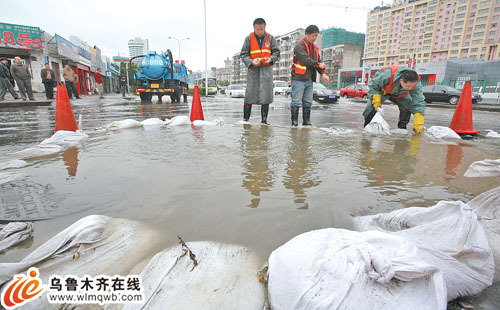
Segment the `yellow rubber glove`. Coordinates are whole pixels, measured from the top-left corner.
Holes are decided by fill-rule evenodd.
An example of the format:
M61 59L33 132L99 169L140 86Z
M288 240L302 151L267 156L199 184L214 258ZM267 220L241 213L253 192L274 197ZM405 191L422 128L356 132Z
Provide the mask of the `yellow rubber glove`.
M372 104L375 110L377 110L380 106L381 108L381 95L379 94L375 94L373 95L372 96Z
M424 128L423 126L424 122L424 116L420 113L415 113L414 116L413 130L418 134L422 132Z

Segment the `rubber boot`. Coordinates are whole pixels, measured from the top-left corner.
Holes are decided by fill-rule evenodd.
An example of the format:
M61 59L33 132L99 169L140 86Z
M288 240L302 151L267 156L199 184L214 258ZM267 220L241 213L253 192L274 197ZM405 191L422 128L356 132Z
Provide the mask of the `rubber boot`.
M298 121L299 107L292 106L291 109L291 116L292 126L294 127L298 126Z
M303 107L303 126L310 126L312 125L310 121L310 116L311 108L309 107Z
M400 111L399 115L398 126L399 129L407 129L407 125L410 119L411 114L412 113L405 108L401 107L399 107Z
M250 104L244 104L244 121L248 122L249 120L250 115L251 113L252 105Z
M261 115L262 119L261 123L264 124L269 124L267 123L267 119L269 108L269 104L265 104L261 106Z

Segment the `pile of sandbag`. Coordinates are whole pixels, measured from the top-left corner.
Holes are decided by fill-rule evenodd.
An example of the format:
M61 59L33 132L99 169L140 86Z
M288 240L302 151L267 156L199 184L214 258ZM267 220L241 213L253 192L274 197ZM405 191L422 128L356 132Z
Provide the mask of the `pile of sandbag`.
M269 259L269 299L272 309L446 309L446 302L462 296L472 296L480 293L495 281L500 280L500 186L478 196L467 203L456 201L442 201L429 208L407 208L383 214L355 218L355 228L361 232L336 229L325 229L305 233L294 238L273 252ZM485 160L471 164L469 176L500 176L500 161Z
M359 232L331 228L307 232L294 238L273 252L269 259L269 299L272 309L434 309L446 309L446 289L442 274L439 269L422 260L420 250L402 237L375 231Z

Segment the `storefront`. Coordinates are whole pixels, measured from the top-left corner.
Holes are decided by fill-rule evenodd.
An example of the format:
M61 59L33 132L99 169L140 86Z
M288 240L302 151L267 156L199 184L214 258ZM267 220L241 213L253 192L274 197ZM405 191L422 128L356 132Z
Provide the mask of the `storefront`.
M87 95L91 93L90 74L90 67L78 63L74 73L76 73L78 77L78 81L76 87L79 94L79 95L83 94Z
M9 66L14 63L14 57L18 56L22 59L22 63L26 64L30 70L33 76L32 83L33 92L41 92L44 90L43 85L41 82L40 73L44 65L45 61L43 56L42 31L37 27L13 24L0 23L0 57L5 57L9 59Z

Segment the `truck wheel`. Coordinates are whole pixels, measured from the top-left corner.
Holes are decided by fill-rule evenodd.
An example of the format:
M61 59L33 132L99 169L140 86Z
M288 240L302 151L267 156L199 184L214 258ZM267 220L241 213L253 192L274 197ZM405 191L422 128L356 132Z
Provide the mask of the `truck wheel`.
M140 93L140 97L141 101L151 101L152 95L149 93Z

